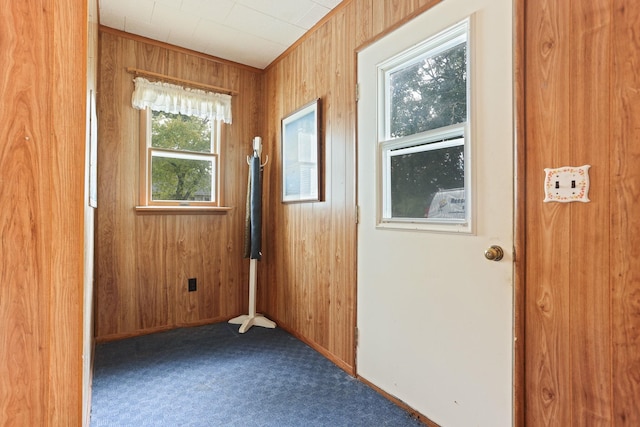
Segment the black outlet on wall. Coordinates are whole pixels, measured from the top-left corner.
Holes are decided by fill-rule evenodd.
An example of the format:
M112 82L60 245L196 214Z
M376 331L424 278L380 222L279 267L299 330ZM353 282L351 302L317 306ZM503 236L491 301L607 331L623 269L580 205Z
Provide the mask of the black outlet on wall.
M195 278L189 278L188 281L188 291L191 292L196 291L197 289L197 279Z

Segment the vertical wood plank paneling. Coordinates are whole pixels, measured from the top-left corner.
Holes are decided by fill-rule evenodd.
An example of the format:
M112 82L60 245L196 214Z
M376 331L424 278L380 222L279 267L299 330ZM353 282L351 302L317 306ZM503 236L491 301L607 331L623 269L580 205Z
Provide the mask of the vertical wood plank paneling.
M397 27L407 20L412 18L440 2L442 0L387 0L383 1L371 0L373 21L373 34L370 36L373 38L381 36Z
M640 127L637 122L640 115L640 76L638 72L640 61L640 39L637 31L640 26L640 6L637 2L617 0L612 2L613 17L612 66L612 140L610 157L611 179L611 225L610 278L612 286L611 310L613 331L612 366L614 425L627 426L640 425L640 327L640 246L637 241L640 234L640 142Z
M352 1L348 6L355 9L353 18L356 26L356 38L355 45L356 47L360 46L373 37L373 13L372 0L366 1Z
M568 332L571 351L572 401L562 403L571 405L574 425L611 426L611 376L606 367L611 365L610 354L610 307L609 276L607 267L609 255L609 172L608 161L610 125L609 114L610 63L610 2L606 0L594 0L589 2L572 2L571 20L570 81L571 111L569 127L572 151L570 161L571 165L591 164L590 204L574 203L570 205L571 212L570 275L567 281L570 291L570 328Z
M96 323L97 337L119 333L123 330L136 330L142 315L138 309L136 264L136 243L132 237L136 232L136 220L132 210L138 199L137 180L138 158L139 112L129 111L131 95L133 89L132 76L126 72L123 64L135 64L136 52L134 41L101 35L100 75L98 105L99 128L98 163L98 193L100 198L97 213L97 235L96 244L97 270Z
M355 268L347 268L356 265L356 228L353 214L356 203L354 188L356 172L355 146L356 76L355 52L354 48L357 39L356 32L335 31L340 28L357 28L354 18L358 15L352 3L335 16L332 37L333 50L336 54L330 63L333 71L331 84L333 95L331 112L333 156L331 160L333 164L333 179L331 183L333 197L332 212L334 220L333 226L340 238L332 240L330 247L330 263L334 268L332 272L332 283L338 284L331 289L330 301L333 307L331 321L348 327L352 325L350 333L331 333L331 343L334 348L346 349L355 349L355 336L354 338L356 289L348 284L355 283ZM355 358L354 350L349 353Z
M259 115L263 93L263 77L260 71L224 63L127 36L116 31L101 28L100 85L99 110L99 200L96 247L97 285L96 335L99 340L111 339L179 326L221 321L246 311L247 298L246 279L248 267L242 258L242 248L246 175L246 157L250 149L252 136L261 134L262 122ZM125 71L128 66L213 85L228 87L239 92L233 99L233 125L225 125L224 160L222 166L225 176L223 188L225 204L235 208L227 215L159 215L137 216L133 209L138 199L138 153L139 113L130 106L133 76ZM198 280L198 291L187 292L187 279L192 277Z
M166 253L166 218L162 217L158 218L151 216L141 216L136 219L136 231L140 236L135 242L135 257L137 264L135 281L137 285L133 287L135 291L137 305L136 310L140 314L136 323L136 329L144 330L154 329L171 323L169 308L170 303Z
M100 222L100 227L96 227L95 263L96 271L96 296L95 317L94 321L96 332L101 331L102 334L112 334L117 330L116 311L117 307L114 283L117 269L109 268L115 257L113 246L113 231L115 227L115 217L111 206L107 205L96 211L96 223ZM117 122L115 114L116 108L104 108L103 105L116 105L115 92L115 79L103 80L99 82L96 110L99 121L99 155L103 146L111 146L112 150L116 148L114 144L117 139L115 132ZM99 44L99 73L113 74L119 49L117 43L106 43L104 41ZM99 160L97 173L98 177L98 192L101 200L108 199L115 200L114 185L101 185L106 176L115 176L116 162L106 163Z
M3 24L0 45L4 55L0 65L0 94L3 101L0 108L0 245L0 425L80 425L82 421L83 284L84 280L84 196L87 65L87 4L67 1L54 2L42 0L30 2L3 2L0 11Z
M560 204L542 204L544 167L558 167L571 163L569 124L569 107L571 103L569 64L570 45L568 39L570 28L570 2L545 1L527 2L526 55L526 104L527 212L526 245L527 261L535 255L535 262L527 262L526 271L527 282L526 311L526 347L537 350L527 354L526 384L527 425L544 426L559 426L572 425L571 396L570 299L570 244L570 206Z
M116 144L113 152L108 152L99 146L98 171L101 167L101 158L106 160L110 156L117 156L117 165L118 173L103 180L99 179L99 187L112 185L115 181L116 198L110 199L102 197L98 212L105 206L113 204L114 220L117 228L112 236L118 268L116 273L117 281L112 284L118 286L117 326L119 330L133 324L137 329L144 314L139 309L139 291L136 281L136 241L130 236L137 234L136 219L131 213L131 209L139 200L137 175L132 175L128 171L136 171L139 166L137 140L139 133L139 113L125 114L131 102L130 93L133 89L132 76L125 71L124 67L118 67L114 71L118 86L115 93L117 102L114 106L119 109L116 138L111 142ZM125 64L137 59L136 45L131 41L122 39L122 47L119 57ZM121 282L129 285L123 287L119 286ZM127 230L125 239L122 230ZM127 141L121 145L121 141Z
M56 1L51 4L52 44L53 68L49 78L52 83L52 99L46 100L52 104L52 133L47 137L52 173L48 186L41 187L40 192L49 192L52 200L52 210L44 213L49 217L52 224L51 256L52 272L50 282L56 286L51 286L49 326L50 365L49 372L49 425L80 424L82 419L83 290L84 276L84 235L85 179L87 60L88 53L87 38L88 3ZM69 100L60 108L59 100Z
M45 10L46 1L28 2L4 2L0 9L4 36L0 38L0 47L6 59L0 62L0 91L3 101L0 107L0 170L2 185L0 192L3 207L0 211L0 316L2 331L0 338L0 424L29 425L46 425L49 406L47 399L49 368L49 325L51 269L50 262L52 233L48 216L52 209L52 201L45 187L52 174L48 145L51 129L49 119L52 115L52 83L50 78L37 78L37 69L52 69L49 43L35 42L22 36L35 28L40 40L50 38L52 29Z
M640 231L640 180L637 118L640 114L639 78L637 73L639 40L636 31L640 22L640 5L626 0L599 0L590 2L526 2L525 105L526 111L526 251L526 425L554 425L632 426L640 423L640 410L637 403L640 396L640 274L640 251L636 241ZM590 203L540 208L538 169L544 167L591 164ZM566 260L567 268L557 268L544 254ZM568 341L569 347L558 345L550 353L550 342ZM546 28L565 28L569 31L547 31ZM557 55L568 58L568 63L556 59ZM556 211L553 218L540 213ZM558 338L550 341L552 330ZM569 357L552 357L564 353Z
M275 215L277 211L273 205L280 204L282 188L280 182L280 170L277 165L281 165L280 136L280 112L284 110L284 97L280 95L285 79L282 63L286 62L286 57L273 70L265 81L266 88L265 93L266 98L265 109L266 114L265 127L265 146L269 150L270 162L264 173L265 204L263 209L265 222L265 251L263 260L269 267L264 269L266 277L266 285L261 287L266 295L261 310L272 315L279 314L279 321L285 321L283 314L287 312L286 307L289 307L288 295L280 295L281 283L288 283L286 263L287 247L283 245L276 245L277 241L286 241L286 233L290 226L280 214L280 220L277 224Z
M412 6L413 0L409 1L397 0L377 1L373 0L373 14L374 32L375 34L382 33L393 24L398 21L398 16L402 17L407 14L407 8Z
M174 225L175 234L171 240L173 246L169 252L175 254L175 264L168 278L169 293L175 304L176 316L173 320L178 324L187 324L196 322L199 318L198 307L198 296L206 294L211 291L211 287L204 283L203 278L207 277L202 274L202 264L199 254L200 245L198 243L200 236L192 233L198 229L198 223L203 221L199 217L197 223L191 215L171 218ZM190 278L197 278L200 277L199 290L195 292L185 292L185 286Z
M118 259L116 229L123 226L116 215L118 187L120 172L120 158L115 158L110 162L104 162L104 153L113 153L113 157L119 152L118 143L122 138L120 134L122 128L119 124L119 113L121 104L118 88L120 83L119 57L125 46L117 41L105 42L104 38L100 44L100 67L99 74L114 76L110 79L101 79L98 86L97 113L99 122L98 169L98 193L100 197L100 207L96 212L96 244L95 252L96 260L96 326L97 336L112 334L119 330L120 316L118 312L121 298L115 285L122 276L120 269L112 268L112 264Z

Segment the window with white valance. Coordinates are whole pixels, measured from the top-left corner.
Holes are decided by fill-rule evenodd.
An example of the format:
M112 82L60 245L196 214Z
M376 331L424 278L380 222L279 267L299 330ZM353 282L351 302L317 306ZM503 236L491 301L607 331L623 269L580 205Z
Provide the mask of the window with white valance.
M180 114L220 121L230 124L232 121L231 96L226 94L209 92L200 89L188 88L165 82L152 82L142 77L136 77L134 81L135 87L132 97L132 104L134 108L141 109L149 108L155 111L160 111L173 114Z
M135 86L132 96L132 107L141 110L140 165L140 210L144 207L170 207L188 210L206 207L218 208L222 206L221 164L223 123L231 124L231 95L184 87L166 82L152 82L142 77L135 77Z

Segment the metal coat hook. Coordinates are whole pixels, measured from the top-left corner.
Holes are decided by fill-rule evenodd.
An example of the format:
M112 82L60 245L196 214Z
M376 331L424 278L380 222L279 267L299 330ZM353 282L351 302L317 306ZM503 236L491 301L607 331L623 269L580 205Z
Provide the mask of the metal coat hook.
M260 157L262 150L262 146L261 137L257 136L253 138L253 156L247 156L247 162L250 166L251 162L251 158L254 157ZM265 161L260 166L262 169L268 163L269 159L268 155L265 156Z

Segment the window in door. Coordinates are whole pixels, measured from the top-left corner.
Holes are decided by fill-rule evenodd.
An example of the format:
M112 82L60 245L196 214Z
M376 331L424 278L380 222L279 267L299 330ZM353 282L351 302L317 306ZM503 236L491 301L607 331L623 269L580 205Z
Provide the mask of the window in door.
M380 226L392 226L405 223L427 229L466 231L471 230L469 139L469 21L465 20L418 45L390 59L378 66L380 101L378 140L380 165L381 202Z

